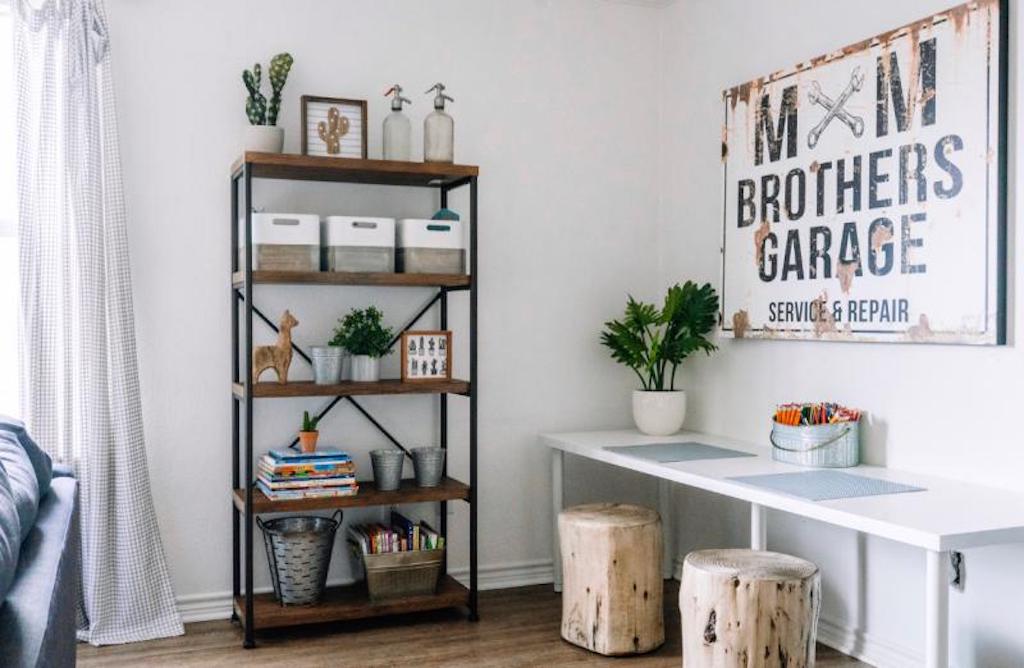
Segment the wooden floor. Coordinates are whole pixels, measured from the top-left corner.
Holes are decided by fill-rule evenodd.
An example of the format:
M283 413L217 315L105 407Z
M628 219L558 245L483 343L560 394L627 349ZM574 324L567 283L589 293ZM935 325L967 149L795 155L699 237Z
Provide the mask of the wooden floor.
M393 666L517 666L614 665L621 668L680 665L680 634L676 601L678 583L666 583L666 644L653 654L625 659L602 658L560 640L560 596L548 585L480 593L480 623L471 623L458 611L433 612L386 619L257 634L257 649L242 650L240 629L228 621L206 622L186 625L186 636L135 644L97 648L82 645L78 652L79 666L182 666L348 666L366 668ZM866 666L819 644L817 667L822 668Z

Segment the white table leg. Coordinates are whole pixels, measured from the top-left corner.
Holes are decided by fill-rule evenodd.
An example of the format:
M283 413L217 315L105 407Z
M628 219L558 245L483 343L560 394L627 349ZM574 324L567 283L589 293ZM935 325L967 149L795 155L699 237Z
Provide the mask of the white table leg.
M662 479L658 479L658 496L659 512L662 521L663 543L663 579L670 579L674 578L674 553L675 549L671 500L671 485L669 481Z
M552 468L552 550L553 572L553 579L554 591L562 592L562 566L558 525L559 514L563 508L563 451L553 448L551 464Z
M767 550L767 524L766 509L759 504L751 503L751 549L756 550Z
M927 550L926 555L926 618L925 647L927 668L948 668L948 595L949 585L948 572L949 556L948 552Z

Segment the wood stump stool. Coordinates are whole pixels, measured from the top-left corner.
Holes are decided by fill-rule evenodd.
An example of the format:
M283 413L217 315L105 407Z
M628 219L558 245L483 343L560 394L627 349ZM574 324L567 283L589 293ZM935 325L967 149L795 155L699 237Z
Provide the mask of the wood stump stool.
M662 562L662 532L661 521L657 512L640 506L602 503L577 506L561 512L558 519L563 571L562 616L561 637L569 642L603 655L637 654L654 650L664 643Z
M682 624L683 668L765 667L811 668L814 664L817 623L820 607L820 575L816 564L794 557L777 553L739 549L694 551L685 557L679 602Z

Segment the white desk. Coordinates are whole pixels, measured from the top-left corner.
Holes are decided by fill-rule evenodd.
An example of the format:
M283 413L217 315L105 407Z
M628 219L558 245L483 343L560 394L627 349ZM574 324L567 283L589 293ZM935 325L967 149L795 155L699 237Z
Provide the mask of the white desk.
M552 450L555 588L561 590L561 563L557 533L557 514L562 510L563 458L564 452L650 475L660 480L659 500L663 517L669 510L668 483L677 483L751 502L751 548L764 550L766 542L765 508L779 510L918 547L925 551L926 579L926 665L930 668L945 668L948 664L948 627L949 551L974 547L1024 541L1024 494L871 466L860 466L842 471L924 487L928 491L821 501L812 501L733 481L729 477L800 471L805 469L772 461L769 449L710 435L686 432L667 437L649 437L634 431L604 431L540 435L541 443ZM604 447L692 441L749 452L757 456L668 463L660 463L608 451ZM667 556L671 541L666 537Z

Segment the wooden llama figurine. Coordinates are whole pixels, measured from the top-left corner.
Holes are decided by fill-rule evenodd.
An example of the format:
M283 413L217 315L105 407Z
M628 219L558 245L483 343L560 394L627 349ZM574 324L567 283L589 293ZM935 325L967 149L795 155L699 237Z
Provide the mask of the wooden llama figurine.
M257 383L263 371L273 367L277 375L279 383L286 384L289 369L292 358L292 351L291 330L299 323L287 309L282 315L279 325L279 333L276 345L257 346L253 351L253 383Z

